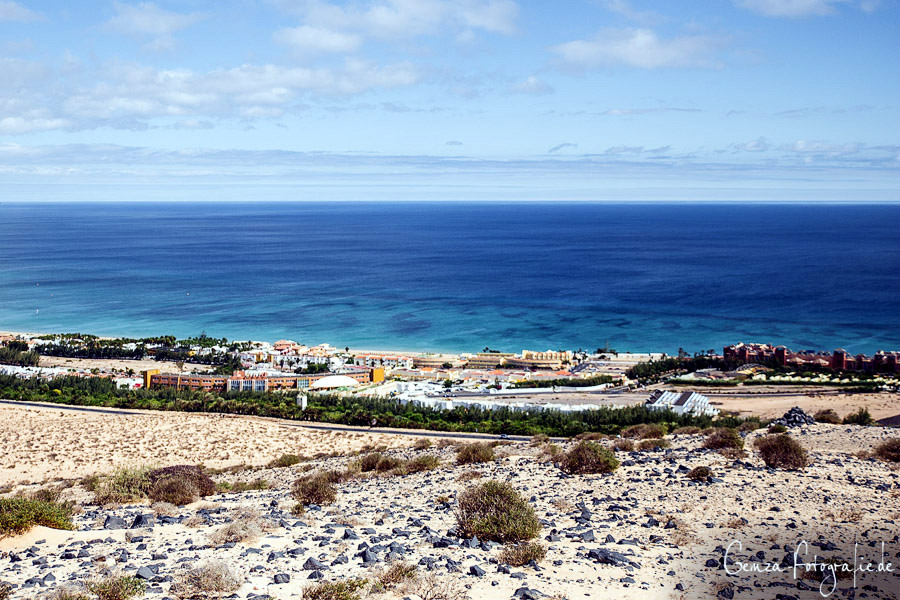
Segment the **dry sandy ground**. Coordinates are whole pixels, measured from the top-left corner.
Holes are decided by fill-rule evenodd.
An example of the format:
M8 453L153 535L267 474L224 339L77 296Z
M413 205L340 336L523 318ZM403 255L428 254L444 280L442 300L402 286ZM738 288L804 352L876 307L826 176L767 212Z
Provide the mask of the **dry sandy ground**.
M93 369L98 369L103 372L120 372L125 373L130 369L138 375L144 370L158 370L162 372L170 372L177 373L177 365L173 362L151 360L153 359L131 360L103 359L84 359L49 356L42 356L40 364L44 367L58 367L71 368L80 371L89 371ZM185 363L185 372L205 372L210 371L215 367L192 363Z
M776 418L782 415L793 406L799 406L810 415L821 409L832 409L842 416L856 411L861 408L867 408L876 420L900 415L900 396L896 393L862 393L860 394L814 394L799 396L758 396L731 397L711 395L713 405L723 410L740 412L744 416L750 415L765 418Z
M264 477L274 488L265 491L210 496L207 501L176 509L169 523L159 518L152 528L113 530L103 526L112 515L131 523L137 515L154 512L145 504L108 509L86 504L75 520L78 531L62 533L39 529L25 537L4 540L0 548L0 579L16 584L12 600L40 597L65 582L91 576L105 563L128 575L151 565L149 598L171 595L169 585L189 566L221 561L243 582L235 598L264 593L280 600L300 599L314 571L329 581L376 576L390 558L391 543L401 559L458 592L453 598L507 600L523 587L557 598L670 598L689 600L725 598L822 598L814 580L799 581L792 572L739 572L739 565L781 564L806 540L810 552L799 560L812 561L812 553L852 564L855 541L859 557L877 562L885 541L884 559L894 565L891 573L862 573L856 582L841 580L832 598L900 598L900 503L900 473L894 465L854 456L898 432L890 429L818 424L791 432L810 452L812 465L801 471L767 470L754 451L738 461L701 448L702 436L671 436L672 449L617 454L623 465L610 475L567 475L542 457L541 450L522 443L499 447L496 461L478 465L456 466L452 448L427 450L441 457L443 465L433 472L354 479L340 484L336 502L326 507L309 509L302 517L291 517L289 487L310 465L252 471L249 477ZM488 547L453 536L455 502L462 491L488 478L510 482L534 508L543 525L538 539L549 550L539 566L501 567L500 546ZM237 519L240 508L252 508L271 523L271 531L229 547L215 544L215 533ZM425 595L419 582L368 598L391 600ZM688 480L686 470L701 465L712 467L716 480L699 483ZM335 457L312 462L312 468L344 469L349 458ZM720 567L729 544L728 565L732 576ZM77 487L65 491L73 497L86 497ZM465 480L460 475L476 471L482 478ZM361 551L368 548L373 562L364 563ZM288 583L276 583L276 575L290 575ZM394 454L409 457L419 453L402 449ZM748 447L763 431L748 435ZM308 567L307 560L316 559L322 566Z
M408 436L346 432L312 431L272 419L228 415L163 412L139 412L114 414L98 412L80 412L52 407L30 408L0 405L0 485L25 481L37 482L58 478L74 478L111 471L118 466L144 464L166 465L202 463L215 468L242 464L262 465L285 453L312 456L320 453L353 452L366 445L386 445L393 448L409 445L416 439Z

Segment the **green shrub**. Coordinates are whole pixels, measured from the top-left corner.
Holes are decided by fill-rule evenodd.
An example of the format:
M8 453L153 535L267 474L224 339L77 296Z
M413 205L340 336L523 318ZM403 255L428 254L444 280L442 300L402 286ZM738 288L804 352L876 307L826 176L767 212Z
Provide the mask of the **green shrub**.
M873 424L874 420L869 412L867 408L860 408L857 412L848 414L843 420L843 424L852 424L868 426Z
M663 449L671 447L669 440L663 439L644 439L639 442L638 446L638 450L643 451L652 450L658 447Z
M781 424L774 424L768 427L767 433L772 434L782 434L788 431L786 426Z
M294 454L284 454L279 457L271 461L268 465L269 468L283 468L292 466L298 464L304 460L301 456Z
M304 505L316 504L319 505L329 504L335 501L337 492L336 487L326 476L321 473L317 473L312 475L303 477L296 480L292 486L291 492L293 497L299 502Z
M532 507L518 493L510 483L491 480L467 489L459 495L456 517L458 529L463 536L470 537L476 536L480 539L501 542L520 542L534 538L540 530L541 526Z
M72 530L74 528L70 519L72 507L45 501L19 497L0 498L0 538L27 532L34 526L38 525L56 529Z
M757 438L754 442L754 446L767 466L772 468L799 469L808 465L807 451L794 439L790 435L782 434Z
M457 454L456 461L457 465L480 463L492 461L495 459L494 449L493 446L487 443L476 443L465 444L457 448Z
M590 473L608 473L614 471L620 464L611 451L598 443L589 441L580 441L559 459L559 466L564 472L585 474Z
M686 475L690 479L696 481L705 481L708 477L712 476L712 472L710 468L706 466L699 466L690 470Z
M875 448L874 452L874 456L882 460L890 462L900 462L900 438L889 438Z
M126 600L144 594L145 586L141 580L134 577L126 576L109 576L102 579L90 581L85 584L88 591L98 596L99 600Z
M634 425L625 429L621 433L622 437L627 438L647 439L664 437L667 433L667 429L665 425L657 423L651 424L642 424Z
M359 591L366 587L368 582L364 579L351 579L342 581L317 583L303 590L303 600L359 600L360 596Z
M744 441L736 430L731 428L715 428L707 437L703 445L704 448L716 450L733 448L739 450L744 448Z
M832 409L824 409L816 412L813 416L814 420L819 423L837 424L841 424L842 420L836 412Z
M418 456L410 460L405 464L405 468L408 473L413 473L433 470L438 468L442 464L439 456L431 454L427 454Z
M150 469L146 467L126 467L116 471L111 475L101 478L94 491L94 502L101 505L108 504L121 504L131 502L139 502L146 497L152 483L149 478Z
M499 561L515 567L526 565L532 561L539 562L546 556L547 550L542 544L531 542L526 542L513 546L509 546L504 549L499 556Z

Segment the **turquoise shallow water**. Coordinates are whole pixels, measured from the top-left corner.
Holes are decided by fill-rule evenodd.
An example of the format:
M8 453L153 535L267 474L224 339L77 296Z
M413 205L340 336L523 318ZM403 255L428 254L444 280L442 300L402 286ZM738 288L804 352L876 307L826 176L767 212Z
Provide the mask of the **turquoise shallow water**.
M462 351L479 350L485 346L507 350L611 346L621 350L695 351L743 340L780 342L794 349L845 347L853 353L900 347L900 206L809 205L499 204L376 203L12 204L0 204L0 329L85 332L117 335L194 334L274 340L285 336L305 343Z

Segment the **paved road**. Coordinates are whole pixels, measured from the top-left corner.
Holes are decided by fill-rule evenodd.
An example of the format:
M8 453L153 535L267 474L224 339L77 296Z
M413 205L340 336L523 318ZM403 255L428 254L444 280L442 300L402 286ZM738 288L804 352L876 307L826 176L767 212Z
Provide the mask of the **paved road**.
M276 421L283 426L296 427L306 429L329 431L373 433L422 437L493 440L503 439L500 435L477 433L457 432L446 432L389 428L378 427L374 428L302 422L266 417L257 417ZM89 412L109 414L145 414L152 411L122 409L103 407L84 406L39 402L6 400L0 398L0 405L21 406L40 408L50 408L81 412ZM532 437L511 435L507 438L514 441L528 441ZM550 438L554 441L566 441L568 438ZM190 413L194 414L207 414L205 413Z

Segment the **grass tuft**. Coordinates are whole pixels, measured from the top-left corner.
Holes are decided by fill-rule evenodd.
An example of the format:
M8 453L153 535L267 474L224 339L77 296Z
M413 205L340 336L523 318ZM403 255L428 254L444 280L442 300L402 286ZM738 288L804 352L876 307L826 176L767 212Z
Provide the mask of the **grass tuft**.
M542 544L531 542L527 542L518 545L506 547L499 556L500 561L511 566L522 566L528 564L532 561L539 562L546 556L547 550Z
M542 528L534 510L509 483L490 480L466 490L459 495L458 508L456 515L458 528L461 534L466 537L476 536L480 539L501 542L520 542L534 538Z
M488 443L482 443L477 442L461 445L457 449L456 465L483 463L495 460L494 447Z

